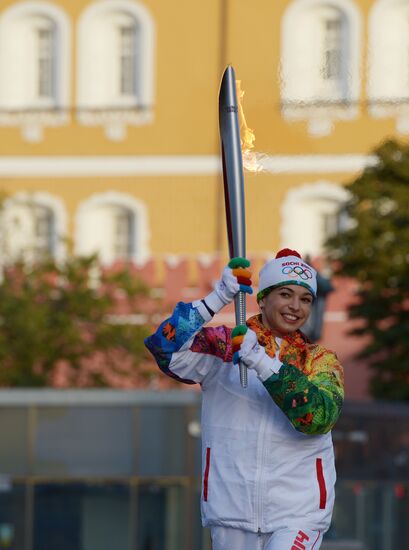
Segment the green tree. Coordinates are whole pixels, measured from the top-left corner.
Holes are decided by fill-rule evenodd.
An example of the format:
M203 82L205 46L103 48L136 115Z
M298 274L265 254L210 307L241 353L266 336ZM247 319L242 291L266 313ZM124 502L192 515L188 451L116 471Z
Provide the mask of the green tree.
M374 397L395 400L409 400L409 146L400 144L395 141L387 141L375 150L377 162L364 170L360 176L348 186L351 196L341 216L348 220L349 228L328 241L327 246L330 257L335 258L336 274L355 278L359 284L356 302L349 307L350 317L358 322L353 334L366 336L368 342L358 357L367 359L372 371L370 390Z
M65 386L105 386L114 385L113 380L119 381L140 371L145 355L143 339L146 335L145 326L113 322L113 315L117 310L119 301L130 312L138 311L140 301L147 293L146 287L126 269L104 271L94 257L72 258L61 266L49 259L31 267L21 261L4 269L0 289L0 387L38 387L55 385L58 373L64 372Z

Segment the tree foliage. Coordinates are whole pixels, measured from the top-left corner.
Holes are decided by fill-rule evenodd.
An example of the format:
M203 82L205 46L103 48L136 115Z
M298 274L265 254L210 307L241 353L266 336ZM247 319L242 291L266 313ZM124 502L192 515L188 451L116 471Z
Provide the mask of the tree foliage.
M50 260L29 267L23 263L17 263L4 269L0 290L0 387L36 387L56 385L58 376L63 376L66 386L108 386L138 371L145 355L143 340L147 331L142 325L111 322L120 300L129 310L135 311L141 298L147 294L147 288L125 268L109 272L102 270L96 257L81 258L71 258L61 266Z
M352 333L367 336L368 342L358 357L368 359L372 371L370 390L374 397L385 399L409 400L409 146L400 144L395 141L387 141L375 150L376 164L365 169L361 175L348 186L351 196L340 219L347 219L349 228L328 241L327 246L330 256L336 260L336 274L355 278L359 284L357 300L349 309L350 316L360 322Z

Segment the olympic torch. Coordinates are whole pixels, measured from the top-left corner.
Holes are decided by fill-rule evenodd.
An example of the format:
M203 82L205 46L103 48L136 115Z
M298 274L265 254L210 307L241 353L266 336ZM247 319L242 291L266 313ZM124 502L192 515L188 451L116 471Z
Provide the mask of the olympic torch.
M228 241L230 258L237 257L246 257L244 182L243 165L238 114L238 107L235 72L232 66L227 66L223 75L219 95L219 125L221 144L225 205ZM236 324L246 324L246 304L244 292L239 292L235 299L235 310ZM240 373L240 381L243 388L247 387L247 368L240 361L239 365Z

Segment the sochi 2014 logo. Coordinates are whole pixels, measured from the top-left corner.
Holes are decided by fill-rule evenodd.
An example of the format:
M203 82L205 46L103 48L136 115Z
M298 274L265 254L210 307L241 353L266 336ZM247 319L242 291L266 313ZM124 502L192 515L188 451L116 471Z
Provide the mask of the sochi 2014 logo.
M313 274L309 268L305 266L303 267L300 265L288 265L284 267L283 266L282 273L287 276L296 278L297 277L301 278L303 280L308 280L313 278Z

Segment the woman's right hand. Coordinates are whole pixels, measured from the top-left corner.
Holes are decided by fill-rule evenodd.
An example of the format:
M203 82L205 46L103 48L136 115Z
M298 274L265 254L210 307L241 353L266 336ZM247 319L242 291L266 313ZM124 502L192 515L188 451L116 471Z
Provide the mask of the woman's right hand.
M239 257L237 257L230 260L229 264L223 270L221 279L215 284L215 291L223 303L227 304L231 302L239 291L249 294L253 293L252 286L250 264L249 260Z
M252 286L250 264L248 259L237 257L230 260L229 264L224 269L221 278L215 285L214 290L202 300L209 312L213 315L218 312L226 305L232 302L237 293L241 291L248 294L252 294Z

